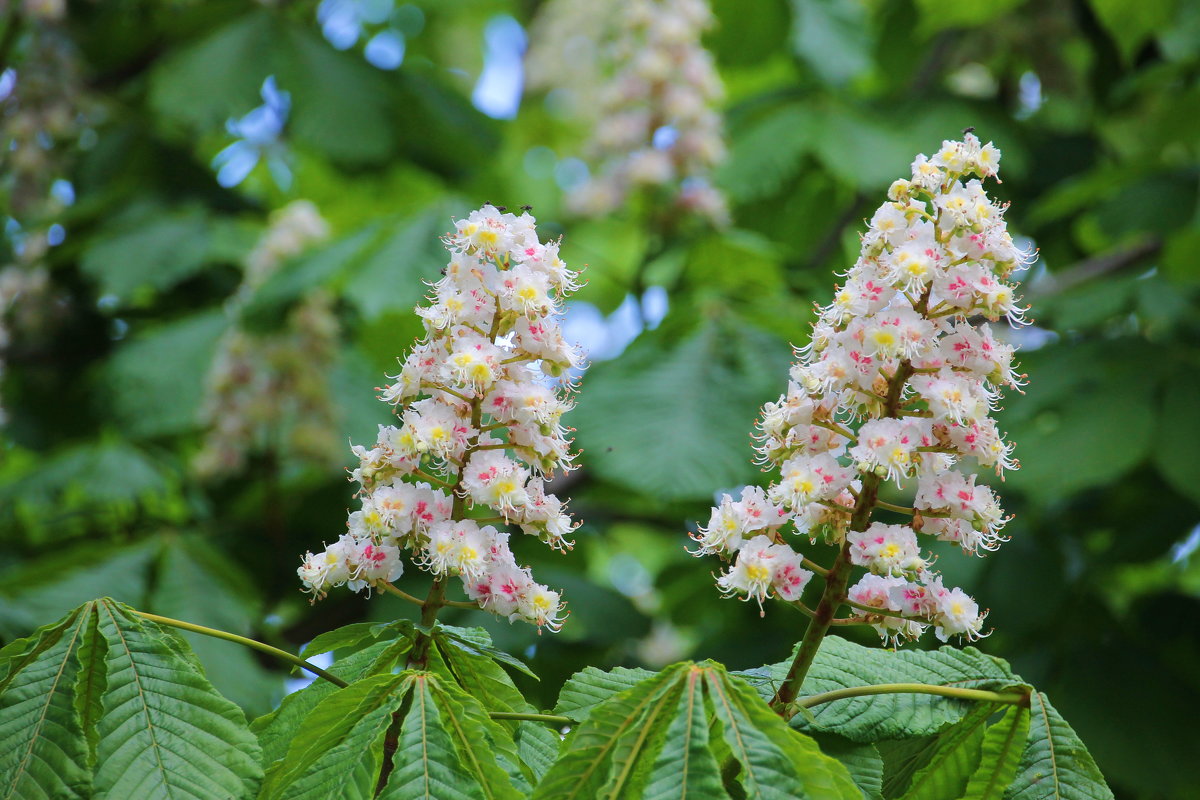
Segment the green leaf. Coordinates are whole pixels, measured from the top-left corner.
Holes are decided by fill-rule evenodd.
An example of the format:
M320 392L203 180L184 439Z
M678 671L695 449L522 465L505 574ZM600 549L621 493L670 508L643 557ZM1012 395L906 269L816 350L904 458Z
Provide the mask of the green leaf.
M618 667L608 671L601 670L595 667L587 667L571 677L563 686L553 713L557 715L567 716L579 722L587 720L594 708L615 695L628 689L652 677L656 673L640 668L630 668Z
M133 507L140 501L158 500L169 491L170 485L162 467L144 451L126 441L112 436L56 450L50 457L41 456L33 468L0 488L0 501L25 505L37 512L29 522L31 527L49 524L62 525L72 520L66 512L98 514L102 511L114 512ZM90 598L83 598L67 608Z
M92 603L84 606L86 616L85 627L81 634L76 654L79 664L79 669L73 690L75 711L87 743L88 765L94 768L99 741L98 723L103 714L103 697L107 689L107 643L99 629L99 614Z
M305 754L309 759L290 782L283 786L278 796L290 800L323 800L330 797L367 799L372 797L380 767L383 741L386 731L393 720L393 713L405 690L397 676L380 676L382 686L389 687L378 703L353 705L354 713L341 717L333 728L338 734L336 739L322 738L323 749L308 749ZM317 725L315 720L305 725L306 733Z
M309 712L302 725L304 733L293 738L284 758L271 765L262 786L261 799L266 800L295 796L303 792L326 791L325 797L340 796L343 791L352 790L358 771L353 767L361 759L375 759L375 772L378 772L378 752L374 747L374 734L385 729L411 684L411 676L384 674L367 677L328 694ZM356 750L342 746L348 741L352 742Z
M667 737L674 724L678 712L677 699L685 693L685 686L692 672L703 670L693 665L686 665L688 669L678 671L676 678L648 707L633 730L615 740L611 756L612 764L606 781L600 791L600 796L610 798L641 796L651 775L650 771L667 746Z
M249 330L269 330L281 323L289 307L314 288L332 283L349 272L373 247L380 234L380 224L374 223L325 245L313 248L302 255L286 262L261 285L243 307L243 320Z
M785 0L766 0L755 5L753 14L745 14L745 6L738 0L713 0L710 4L717 21L713 31L704 37L705 44L722 67L734 66L745 67L761 64L784 50L788 29L789 9Z
M445 672L445 676L481 702L491 711L520 712L535 712L535 708L527 702L506 672L494 661L486 655L456 645L451 638L435 635L435 647L440 659L439 665Z
M914 775L922 766L928 762L938 745L938 734L926 736L893 740L882 740L875 745L884 760L884 773L882 785L882 794L885 799L898 798L911 784Z
M968 688L1000 690L1019 682L1005 663L972 647L958 648L945 647L935 651L906 650L897 652L861 646L836 636L825 638L801 689L801 697L838 689L885 683L917 683ZM814 722L798 714L792 722L803 730L829 731L858 742L921 736L937 732L946 725L957 721L974 706L973 702L921 694L904 693L847 698L819 705L812 709ZM772 695L790 666L790 660L747 674L764 697Z
M573 732L562 754L536 788L533 797L537 800L591 800L599 796L614 767L612 760L616 747L627 737L636 736L646 716L661 709L678 684L680 675L689 665L676 665L646 679L592 707L586 721Z
M80 270L97 282L97 295L112 295L126 305L145 290L163 291L195 273L210 259L210 224L204 212L193 208L175 212L140 214L120 219L109 229L98 234L85 249L80 260Z
M461 628L439 624L435 631L435 638L441 638L455 648L470 654L484 657L512 668L536 680L538 676L523 662L509 654L493 647L491 637L484 628Z
M488 711L534 713L538 710L528 703L502 668L488 657L462 650L435 634L435 646L430 649L427 670L481 703ZM492 721L486 723L488 747L495 752L498 762L508 773L514 784L528 795L534 780L533 772L525 767L515 740L518 723L512 720Z
M824 82L836 86L845 85L871 68L873 43L865 5L855 0L792 0L793 12L792 44L795 51Z
M804 155L812 148L813 115L806 107L797 104L782 106L756 119L742 129L735 131L728 156L715 173L715 181L735 202L743 203L772 195L797 173Z
M103 697L103 714L97 726L99 742L94 783L97 797L117 798L163 796L204 800L215 797L252 798L262 776L259 745L247 728L242 711L220 695L193 665L178 656L172 644L151 625L143 623L120 604L106 599L97 602L100 631L107 643L107 689Z
M881 800L884 771L884 761L877 747L873 744L858 743L832 733L818 733L813 736L823 753L838 760L847 770L862 793L865 800Z
M1131 60L1142 43L1156 32L1168 27L1174 15L1177 0L1140 0L1136 3L1131 3L1126 0L1090 0L1090 4L1100 22L1113 38L1123 58L1127 61Z
M168 57L159 60L150 74L149 105L156 113L177 125L202 129L218 128L238 110L248 111L257 104L259 88L270 71L260 60L270 49L273 40L270 16L262 12L243 15L192 44L175 48Z
M257 621L249 610L260 606L249 577L240 568L198 535L170 535L164 537L156 574L156 585L150 595L150 609L157 613L245 636L250 636ZM264 713L271 708L277 691L279 673L266 671L248 648L208 636L180 631L204 666L207 677L220 692L244 708L249 716Z
M1155 440L1154 382L1145 381L1140 384L1119 383L1115 380L1090 389L1020 427L1013 426L1011 439L1019 443L1019 454L1022 468L1006 476L1009 485L1046 500L1069 495L1086 488L1106 485L1144 462ZM1071 453L1071 470L1062 469L1060 459L1062 453ZM1119 437L1094 435L1097 430L1121 431Z
M180 433L197 428L200 404L205 394L205 383L219 340L230 324L221 310L209 310L175 320L151 329L135 333L129 340L121 344L101 372L101 390L109 404L115 423L131 437L148 437ZM146 398L155 398L152 404Z
M589 462L598 475L612 482L661 499L710 499L714 488L740 485L752 480L756 472L751 464L752 454L748 432L759 406L782 388L788 356L782 342L729 318L709 321L681 342L662 327L639 338L621 359L594 366L588 378L588 391L582 394L574 416L580 448L592 454Z
M263 752L263 763L269 766L284 757L309 713L326 698L338 689L336 685L323 679L318 679L309 685L284 697L279 707L270 713L255 720L250 727L256 735ZM399 656L409 648L403 643L381 641L355 652L334 662L328 671L351 683L370 676L390 671Z
M280 88L292 94L293 103L287 132L296 140L319 150L335 163L358 166L383 162L394 148L393 123L388 114L389 87L382 74L351 54L337 52L308 26L289 23L279 25L273 39L276 74Z
M920 29L924 34L931 34L949 28L982 26L996 19L1025 2L1025 0L915 0L921 15Z
M1200 250L1200 228L1184 228L1173 233L1166 243L1161 259L1161 265L1165 274L1173 281L1184 286L1194 286L1200 279L1200 270L1196 255ZM1195 16L1200 21L1200 10ZM1200 41L1199 35L1196 41Z
M709 747L710 716L705 700L705 682L706 670L700 667L691 667L684 676L684 684L675 713L665 731L665 742L646 779L646 787L642 796L648 800L668 800L672 798L719 798L728 796L723 788L720 767Z
M320 634L305 645L302 652L303 657L310 660L315 656L341 649L361 646L365 643L373 643L383 632L378 623L370 622L361 622L348 624Z
M379 800L405 800L419 798L430 800L516 800L521 796L497 762L494 752L486 743L505 735L488 717L482 706L471 696L427 673L408 673L412 682L412 702L404 718L394 759L394 767Z
M529 769L536 782L540 782L558 757L561 743L560 735L543 724L529 721L520 721L517 726L516 743L520 759Z
M337 52L305 26L263 9L247 13L157 62L150 76L150 105L158 114L176 126L206 132L219 128L228 118L243 114L260 104L259 90L266 76L275 75L279 89L291 94L292 104L284 136L311 146L338 163L358 165L380 162L391 153L396 138L388 116L389 86L381 74L351 54Z
M1001 800L1015 775L1027 738L1029 726L1029 710L1021 706L1010 706L999 722L989 726L984 738L979 766L971 776L964 795L964 800Z
M144 599L147 569L153 557L152 543L143 542L132 545L77 546L64 554L56 553L5 572L0 588L0 631L7 635L25 632L36 627L39 620L61 616L73 608L116 587L121 589L121 599L140 604Z
M1200 480L1197 480L1196 455L1200 450L1200 419L1196 413L1200 406L1200 386L1192 375L1180 372L1168 379L1161 412L1158 421L1157 444L1153 451L1156 466L1173 488L1200 505Z
M725 741L742 767L738 777L748 797L765 800L798 798L859 800L862 796L846 769L838 761L823 754L814 739L794 730L769 708L748 683L718 669L710 669L705 676L715 714L721 723Z
M1113 796L1094 760L1075 732L1050 703L1045 694L1039 692L1031 696L1030 719L1027 742L1021 755L1015 778L1004 796L1005 800L1112 800Z
M0 685L0 797L8 799L42 797L82 798L90 796L89 740L82 728L76 705L76 686L88 680L76 655L82 643L94 635L94 610L90 604L74 611L64 619L40 629L32 636L12 643L2 651L8 668L7 676ZM90 653L86 665L95 665ZM84 702L90 707L91 694Z
M887 187L895 178L908 173L913 157L913 149L903 131L896 131L895 122L857 109L828 103L815 108L813 147L817 158L828 171L842 181L864 191L877 192Z
M410 312L423 299L426 289L422 281L433 281L449 258L439 239L455 211L463 212L459 204L438 204L432 208L400 221L356 267L344 285L343 296L356 305L367 320L373 320L390 311Z
M978 703L962 720L939 734L934 748L928 759L916 772L901 800L948 800L961 797L971 775L981 768L981 751L987 720L1000 707L993 703Z

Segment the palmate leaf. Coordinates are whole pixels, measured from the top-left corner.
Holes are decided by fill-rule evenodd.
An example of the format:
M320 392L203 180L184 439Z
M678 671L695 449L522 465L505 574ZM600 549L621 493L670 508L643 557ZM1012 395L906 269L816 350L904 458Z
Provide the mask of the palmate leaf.
M1010 706L1000 721L988 727L982 746L980 763L971 776L963 800L1000 800L1015 775L1027 739L1029 727L1029 709L1022 706Z
M212 798L248 798L254 796L261 774L258 748L239 708L213 690L184 641L137 617L125 606L108 598L85 603L62 620L0 650L0 798L120 798L133 797Z
M879 750L874 744L854 742L831 733L818 733L813 735L823 753L837 760L845 766L851 777L863 794L865 800L881 800L884 774L884 762Z
M1108 800L1112 795L1088 750L1043 694L1034 692L1026 724L1017 710L987 731L988 749L970 778L969 797L992 798L1005 785L1004 800ZM883 796L896 797L907 789L914 775L942 743L940 733L975 710L975 703L922 694L900 693L841 699L816 706L810 719L798 714L791 723L802 730L833 733L861 743L878 742L887 762ZM836 689L882 683L915 683L1003 691L1022 684L1006 663L972 648L895 652L863 647L836 637L826 638L803 685L802 696ZM755 685L761 696L771 696L786 673L790 660L742 674ZM1013 768L1014 748L1020 748L1019 762ZM969 791L965 782L958 792Z
M94 785L96 798L165 797L205 800L215 797L253 797L261 776L259 745L247 727L242 710L216 692L193 663L179 656L180 640L171 640L112 600L94 601L101 634L107 644L106 689L102 699L103 713L96 726L99 737Z
M944 648L934 651L891 651L861 646L831 635L823 643L802 687L802 696L845 688L885 683L916 683L967 688L999 690L1020 683L1006 664L973 648ZM904 693L849 698L822 704L813 709L811 719L797 714L792 722L802 730L831 731L854 741L865 742L929 735L962 718L973 706L972 702L921 694ZM790 665L790 660L745 674L764 697L772 695Z
M682 799L689 796L697 798L725 796L719 764L709 746L710 715L705 700L704 684L705 670L694 667L685 674L683 687L674 715L666 729L666 740L651 768L643 798L657 800Z
M303 723L304 735L295 737L285 758L269 769L260 797L264 800L274 800L283 798L370 797L379 768L382 738L408 687L408 675L383 674L365 678L333 693L316 706Z
M88 745L74 707L74 688L81 671L76 655L84 638L94 635L94 608L75 609L62 621L41 629L28 638L15 641L0 652L9 671L0 684L0 798L70 797L88 797L90 785Z
M589 376L589 392L581 397L574 416L580 448L592 453L591 467L604 479L659 499L710 499L714 486L736 486L752 481L755 474L745 420L753 417L760 405L782 388L777 377L787 370L787 348L782 342L726 313L713 319L711 313L701 326L682 339L664 326L640 336L622 358L596 366ZM644 443L653 440L656 447L646 450Z
M554 710L554 714L567 716L579 722L584 722L589 717L591 710L614 695L652 677L654 673L644 669L618 667L606 672L594 667L588 667L571 677L562 688Z
M160 539L161 547L155 571L155 585L149 596L150 609L160 614L245 636L251 634L257 620L252 610L260 606L252 583L244 571L200 536L165 534ZM212 637L189 632L180 632L205 668L205 675L220 692L243 708L251 716L264 713L272 708L278 684L277 675L264 668L248 648Z
M1113 796L1090 753L1074 731L1051 704L1045 694L1038 692L1031 696L1030 719L1027 742L1021 755L1014 779L1004 795L1005 800L1112 800Z
M437 643L435 638L435 645L429 649L427 669L447 684L453 685L491 711L533 713L537 710L527 702L508 676L496 663L481 655L467 653L445 642ZM532 770L525 766L515 739L518 722L510 720L495 721L488 719L485 728L486 741L485 746L494 751L497 760L517 787L528 796L536 779Z
M793 730L763 702L751 686L715 668L705 676L716 716L722 723L725 740L742 767L739 778L748 798L779 799L810 798L814 800L858 800L862 796L845 768L837 761L823 754L814 740Z
M718 664L675 664L590 707L587 719L564 743L562 753L535 790L534 799L570 800L574 798L718 798L731 796L753 798L809 798L859 800L862 796L842 764L821 753L814 740L788 727L746 683L730 675Z
M489 718L479 702L453 685L427 673L411 673L411 702L402 724L392 772L379 800L518 800L521 796L497 761L492 749L483 741L483 734L493 741L505 735Z
M979 703L959 722L940 734L928 758L914 774L901 800L948 800L961 797L967 782L980 764L981 747L984 739L987 720L999 707L993 703Z
M263 752L263 764L269 766L286 755L290 745L311 711L322 701L338 689L334 684L319 678L306 687L285 697L277 709L253 721L251 729L257 737ZM391 670L397 659L411 647L408 641L381 641L338 659L328 670L335 675L350 682Z
M608 777L599 795L606 798L640 797L645 786L656 752L661 758L663 750L675 750L679 742L667 743L666 737L679 710L679 699L684 693L685 680L690 676L690 671L680 673L650 705L633 730L615 741L611 756L611 768L608 772ZM692 787L685 783L683 791L690 791ZM678 776L685 781L687 776Z
M508 675L495 661L475 651L469 651L459 648L445 638L434 635L434 647L430 650L429 670L450 681L454 682L466 692L480 701L489 711L510 712L536 712L535 708L527 701ZM508 723L511 731L515 733L516 727L514 723Z
M473 655L484 657L514 669L536 680L538 676L523 662L509 654L497 649L493 645L491 637L483 627L465 628L446 625L439 623L434 630L434 635L440 646L447 643L452 645L457 649Z
M676 665L637 683L591 708L587 719L564 744L562 754L535 789L534 800L570 800L598 798L612 765L612 752L621 738L636 732L643 719L652 709L670 705L669 695L685 665Z
M528 768L536 783L542 780L559 755L561 742L561 735L541 724L523 720L518 726L516 737L516 744L521 761Z
M332 797L354 799L375 797L387 746L395 748L391 769L379 796L395 800L409 798L477 797L489 800L514 800L521 796L496 759L507 732L489 719L481 704L453 684L427 672L408 671L395 675L388 672L367 677L329 693L314 706L297 729L305 733L293 736L285 756L271 764L260 796L261 800L315 800ZM510 739L508 747L513 762L518 761Z

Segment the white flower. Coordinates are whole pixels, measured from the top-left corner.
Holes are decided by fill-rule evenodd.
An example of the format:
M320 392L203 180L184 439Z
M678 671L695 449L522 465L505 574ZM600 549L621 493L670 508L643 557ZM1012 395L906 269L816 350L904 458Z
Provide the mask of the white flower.
M360 463L350 474L360 485L361 508L347 515L347 534L321 554L307 554L298 573L307 590L320 598L329 587L343 584L356 591L389 582L402 574L401 551L407 549L416 564L438 576L460 576L466 595L496 614L557 630L565 615L560 595L534 582L528 571L516 564L505 533L485 523L499 518L561 550L570 549L566 536L576 527L559 499L548 493L540 477L573 468L574 455L561 417L572 408L565 395L571 386L554 385L549 378L582 364L576 349L564 341L557 320L563 293L578 286L578 278L558 257L558 244L538 242L534 218L487 205L457 223L445 240L451 259L424 307L417 309L426 333L406 357L393 383L381 390L381 399L397 408L401 425L381 425L375 446L352 448Z
M866 567L876 574L889 575L916 574L928 565L921 557L916 535L910 526L892 525L876 522L864 531L852 531L846 535L852 563Z
M725 200L708 179L710 171L725 157L720 114L715 111L723 90L711 57L700 45L701 34L714 23L706 0L627 0L615 14L613 8L585 0L554 0L545 4L534 24L527 81L532 88L553 90L587 120L593 136L588 144L592 173L568 194L568 207L575 213L598 216L624 206L628 197L643 187L656 187L677 208L704 216L719 226L729 220ZM578 31L588 31L586 42Z
M912 163L911 177L894 182L863 237L860 254L828 305L819 309L810 344L798 349L787 394L764 406L756 439L759 464L779 468L779 477L765 489L770 501L779 505L795 533L844 547L843 559L870 571L850 589L851 600L868 609L863 619L890 641L915 637L932 623L939 637L979 638L982 618L976 603L959 589L945 589L919 546L918 533L958 544L969 555L994 550L1007 539L1000 533L1007 521L994 493L966 470L974 463L1001 472L1018 466L991 416L1004 388L1024 385L1014 368L1012 347L998 341L986 325L976 328L969 321L976 316L1021 322L1022 312L1008 277L1029 258L1016 248L1004 222L1004 207L989 200L981 179L996 175L999 151L967 133L961 142L946 141L932 159L920 154ZM787 554L773 549L789 530L780 525L768 527L771 536L748 537L759 529L747 526L741 505L725 497L696 535L698 553L738 554L732 568L717 580L723 591L761 599L786 591L768 580L774 564L788 562ZM911 507L878 497L882 480L893 481L902 492L917 478ZM906 514L912 524L895 524L875 518L885 514Z

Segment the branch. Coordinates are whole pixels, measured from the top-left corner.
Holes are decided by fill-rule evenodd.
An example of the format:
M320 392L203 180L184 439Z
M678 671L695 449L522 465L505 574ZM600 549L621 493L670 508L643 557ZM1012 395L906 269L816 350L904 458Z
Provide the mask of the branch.
M1027 692L1013 692L1001 693L989 691L946 686L929 685L916 683L895 683L845 688L809 696L795 702L799 707L808 708L832 701L854 697L898 693L909 693L928 694L959 699L1001 703L1028 707L1031 695Z
M1142 260L1159 252L1164 245L1161 239L1153 237L1121 250L1114 251L1079 261L1070 267L1056 274L1048 275L1045 280L1030 288L1029 294L1040 297L1055 295L1080 284L1133 265Z
M348 686L347 682L327 671L310 663L296 655L264 643L232 633L142 611L135 609L130 609L137 615L157 623L232 642L268 653L308 671L342 688Z

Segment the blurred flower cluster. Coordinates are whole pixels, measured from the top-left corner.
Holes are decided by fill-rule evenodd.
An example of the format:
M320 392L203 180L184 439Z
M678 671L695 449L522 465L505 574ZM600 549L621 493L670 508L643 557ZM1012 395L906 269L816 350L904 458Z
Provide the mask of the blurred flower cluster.
M402 572L401 551L409 550L415 563L440 580L457 575L469 599L494 614L558 630L563 614L559 594L534 581L529 570L518 565L509 546L509 535L495 526L509 524L559 550L572 546L566 537L575 527L560 500L546 491L545 479L557 470L572 470L574 457L561 418L570 408L571 383L553 380L582 365L580 355L560 334L561 298L577 287L577 276L558 258L558 242L539 242L533 217L486 205L458 222L445 243L452 256L426 305L417 309L427 333L408 355L393 383L383 389L381 399L396 407L401 424L381 426L375 446L353 448L361 463L351 474L361 487L362 509L349 514L348 532L322 553L306 555L298 572L306 590L321 598L329 587L344 584L356 591L396 579Z
M22 64L19 69L0 63L0 203L3 207L3 246L0 275L0 382L4 375L4 362L16 340L32 347L38 336L47 333L66 312L64 295L54 292L45 260L49 249L63 243L67 232L59 220L65 208L74 202L74 188L64 178L74 153L87 132L85 114L90 105L80 73L79 58L63 25L67 5L61 0L28 0L14 4L5 24L5 62ZM0 408L0 425L8 418Z
M533 32L528 64L530 88L560 90L575 96L572 105L588 119L592 134L587 150L596 171L567 198L574 213L601 216L625 205L631 194L642 189L654 190L656 199L665 195L671 204L722 225L729 218L725 200L709 181L709 172L725 155L720 113L715 109L724 91L710 55L700 44L701 34L714 23L706 0L635 0L625 3L597 3L584 0L553 0L542 10ZM584 31L595 36L595 43L582 41Z
M797 535L840 545L839 565L865 567L868 572L848 590L848 599L885 639L916 638L931 624L942 641L951 635L979 638L985 613L961 589L946 587L919 543L918 534L957 544L969 555L998 548L1006 519L991 488L978 483L970 465L993 468L999 474L1017 465L990 415L1004 387L1019 388L1012 347L996 339L987 324L971 326L970 318L1022 320L1008 278L1028 261L1007 232L1002 207L989 200L980 180L996 175L999 151L968 133L960 142L947 141L932 159L920 155L912 165L912 179L895 181L862 240L861 256L813 327L812 341L793 367L787 393L764 407L756 437L762 465L779 469L779 478L766 489L747 487L737 501L726 495L696 536L700 553L716 553L735 562L717 582L725 592L762 600L772 595L796 602L812 574L781 532L789 522ZM877 492L888 482L916 489L912 508L881 501ZM878 509L909 519L903 525L871 520Z
M11 344L13 329L24 331L35 330L45 318L43 311L46 307L50 289L49 274L43 266L27 269L9 265L0 271L0 385L4 380L6 365L5 357ZM9 419L4 407L0 403L0 425L5 425Z
M339 328L332 297L322 288L311 292L290 311L281 331L256 334L243 329L239 314L252 295L282 264L328 236L328 226L311 202L300 200L274 212L269 226L247 259L244 281L227 306L233 323L221 341L209 373L201 413L207 432L201 449L195 457L194 468L200 476L213 477L241 471L251 453L268 451L328 467L340 463L340 444L333 432L337 429L335 408L330 393L328 373L336 358Z

